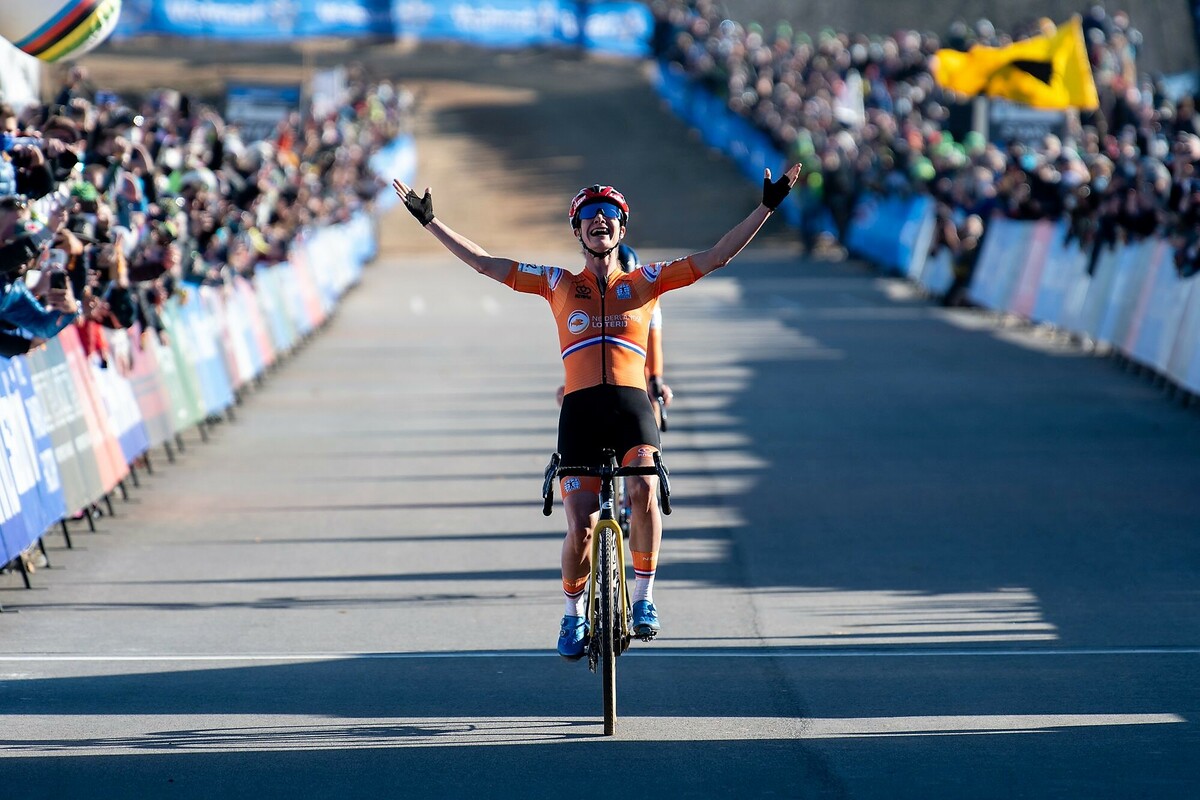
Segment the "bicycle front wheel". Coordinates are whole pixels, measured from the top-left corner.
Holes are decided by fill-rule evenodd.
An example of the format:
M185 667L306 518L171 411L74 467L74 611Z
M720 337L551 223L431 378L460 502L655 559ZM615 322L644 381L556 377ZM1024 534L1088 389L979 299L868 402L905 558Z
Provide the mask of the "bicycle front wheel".
M616 659L621 643L619 624L620 607L617 552L615 531L610 527L604 524L600 531L599 551L600 599L600 652L602 663L604 714L604 735L614 735L616 726Z

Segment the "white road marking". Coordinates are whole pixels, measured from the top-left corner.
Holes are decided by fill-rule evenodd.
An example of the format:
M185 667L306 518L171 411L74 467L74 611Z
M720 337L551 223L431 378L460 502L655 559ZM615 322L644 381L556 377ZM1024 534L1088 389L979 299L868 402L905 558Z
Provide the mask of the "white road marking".
M789 658L812 659L843 658L887 658L1078 657L1140 656L1157 655L1188 656L1200 655L1200 647L998 648L930 648L880 649L846 648L805 649L757 648L753 649L665 647L636 645L621 657L652 658ZM65 654L61 653L0 655L0 663L76 663L299 662L347 660L491 659L498 658L560 658L550 649L530 650L438 651L410 652L342 652L215 654Z

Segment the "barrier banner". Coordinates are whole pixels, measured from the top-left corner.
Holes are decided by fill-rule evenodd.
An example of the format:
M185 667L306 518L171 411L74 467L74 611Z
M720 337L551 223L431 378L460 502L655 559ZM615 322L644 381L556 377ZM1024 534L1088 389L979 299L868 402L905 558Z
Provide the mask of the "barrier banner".
M1171 292L1163 309L1163 319L1164 333L1155 356L1154 365L1159 372L1169 375L1172 354L1175 348L1181 323L1190 300L1190 295L1193 290L1194 280L1179 279L1175 284L1175 291Z
M35 456L35 467L38 473L37 488L40 500L38 506L42 516L36 525L40 535L57 521L65 516L67 511L60 472L55 455L55 446L50 436L49 421L41 399L35 391L30 366L26 357L17 357L10 360L16 384L20 391L32 439Z
M1064 220L1054 225L1033 307L1029 314L1030 319L1039 322L1061 325L1065 306L1070 287L1086 276L1086 255L1074 240L1067 242L1068 225Z
M191 425L193 406L186 393L180 367L173 348L164 344L152 333L146 339L149 351L153 353L156 362L160 368L170 403L171 436L183 432Z
M135 326L130 332L129 338L132 364L128 377L140 412L149 447L160 445L172 438L174 434L172 422L173 413L169 391L163 374L158 363L155 348L144 340L155 336L154 332L142 333L139 326Z
M55 340L61 342L69 370L75 385L75 400L81 406L85 423L92 441L93 451L96 455L101 483L101 495L112 491L128 473L128 464L124 459L112 425L101 400L91 372L91 366L83 349L77 330L72 326L61 331Z
M1104 248L1096 262L1095 270L1090 281L1080 314L1076 331L1084 334L1093 339L1097 339L1111 296L1111 290L1117 271L1118 251L1114 248Z
M205 416L218 415L233 403L232 392L213 328L210 324L211 317L207 312L197 290L189 287L185 300L176 307L176 318L177 330L183 337L182 346L194 365L197 380L196 391Z
M852 252L870 260L883 268L907 276L919 272L930 247L935 223L933 201L925 196L904 197L892 196L882 197L866 192L855 208L847 236L847 245Z
M29 423L26 417L24 401L11 359L0 365L0 459L0 468L0 528L3 532L5 546L19 552L36 542L47 526L43 524L44 515L41 508L41 498L37 488L40 476L36 451Z
M1200 293L1194 289L1195 277L1184 280L1186 301L1177 326L1175 326L1175 340L1164 372L1176 382L1192 391L1197 391L1197 384L1194 380L1193 365L1200 352L1200 342L1196 341L1200 333Z
M748 179L757 184L761 181L764 168L771 169L773 177L778 178L788 166L785 157L777 150L769 137L726 107L724 102L701 87L694 85L679 65L657 63L652 74L652 82L676 115L698 132L706 143L728 155ZM803 219L799 193L793 190L776 211L793 227L801 227Z
M173 297L163 305L161 315L168 338L168 349L174 356L176 371L182 393L183 407L177 415L177 422L182 422L181 426L177 425L176 432L178 433L199 423L205 416L205 410L196 368L195 354L186 346L186 332L179 318L180 298Z
M638 2L581 2L565 0L289 0L124 0L121 16L113 36L119 38L153 35L284 43L305 38L326 37L391 38L399 36L452 41L495 47L551 46L586 47L593 51L617 55L647 56L654 21L648 8Z
M104 411L116 434L116 439L124 462L127 466L149 449L149 441L131 384L114 370L100 367L97 363L91 363L92 375Z
M96 455L92 448L92 441L85 422L81 405L77 400L75 388L62 346L56 337L41 348L31 351L27 357L31 367L31 379L35 393L42 401L62 482L65 505L69 511L76 511L88 505L104 493Z
M124 0L120 19L113 35L114 39L150 35L165 35L217 39L286 42L309 36L391 36L393 32L390 0L293 0L283 3L273 0Z
M234 295L237 299L240 314L245 321L245 328L255 368L255 377L261 375L275 360L275 355L267 329L262 317L252 284L244 277L239 275L233 278Z
M244 337L236 330L235 321L231 318L232 290L226 284L218 287L206 286L199 289L201 295L215 320L223 362L233 391L240 390L249 381L253 379L253 370Z
M644 4L632 2L590 2L585 5L586 11L583 40L586 49L593 52L632 57L644 57L650 55L650 41L654 25L653 15Z
M415 37L424 40L451 40L486 46L515 47L576 43L579 38L579 28L573 2L568 4L559 0L532 2L528 0L452 0L445 2L398 0L392 8L398 35Z
M1127 336L1130 325L1148 275L1148 263L1153 257L1156 240L1144 239L1124 246L1118 251L1116 268L1107 309L1098 331L1097 340L1103 342L1120 346Z
M1130 332L1126 350L1130 357L1144 366L1156 368L1163 341L1167 334L1165 323L1172 298L1181 293L1180 280L1174 266L1174 255L1170 247L1161 247L1151 267L1142 304L1145 308L1135 317L1136 321Z
M947 247L941 247L935 255L925 259L918 274L918 283L933 295L941 296L948 292L954 281L954 264L952 256Z
M256 270L253 282L257 299L268 322L274 346L277 353L285 353L290 351L294 345L297 337L295 328L286 310L286 302L279 283L282 272L276 268L260 265Z
M968 289L968 295L972 301L987 308L998 310L1005 308L1020 267L1024 262L1028 238L1025 229L1030 223L1018 223L994 214L988 223L978 259Z
M1031 229L1027 229L1029 245L1024 261L1021 265L1012 296L1005 309L1009 313L1027 318L1031 317L1048 255L1056 228L1054 224L1048 221L1039 221L1032 224Z
M307 318L308 327L309 331L321 325L327 317L318 286L313 274L312 266L307 257L307 248L300 246L294 246L291 251L289 263L291 267L294 281L303 305L303 312Z

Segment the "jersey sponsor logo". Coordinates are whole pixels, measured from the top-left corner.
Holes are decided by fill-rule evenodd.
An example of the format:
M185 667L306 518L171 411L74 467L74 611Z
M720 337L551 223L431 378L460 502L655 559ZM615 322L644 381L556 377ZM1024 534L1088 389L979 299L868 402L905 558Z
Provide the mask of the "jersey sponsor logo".
M567 493L579 490L581 486L581 483L578 477L570 477L563 480L563 491Z
M650 457L656 451L652 448L648 447L639 447L636 452L637 457L641 458Z
M575 291L574 297L577 299L591 299L593 293L591 287L583 283L576 283L574 287Z
M648 281L652 283L656 281L660 275L663 265L662 263L653 263L642 266L642 269Z
M616 298L623 300L627 300L631 298L632 294L631 285L627 282L620 282L616 288Z
M543 275L545 272L545 268L541 266L526 264L522 263L518 265L518 271L534 275Z
M570 333L575 334L579 334L588 329L591 321L589 315L582 311L576 310L570 314L567 320L567 327Z
M624 328L629 326L629 319L624 315L606 315L603 319L597 318L593 319L591 324L593 328Z

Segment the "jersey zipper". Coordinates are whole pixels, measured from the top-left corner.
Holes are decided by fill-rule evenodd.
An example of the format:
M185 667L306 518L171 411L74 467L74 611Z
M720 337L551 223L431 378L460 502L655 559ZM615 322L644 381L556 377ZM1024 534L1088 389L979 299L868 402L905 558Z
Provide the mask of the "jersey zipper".
M601 381L602 385L608 384L607 373L607 320L605 299L606 297L607 281L602 282L598 277L597 282L600 294L601 320Z

